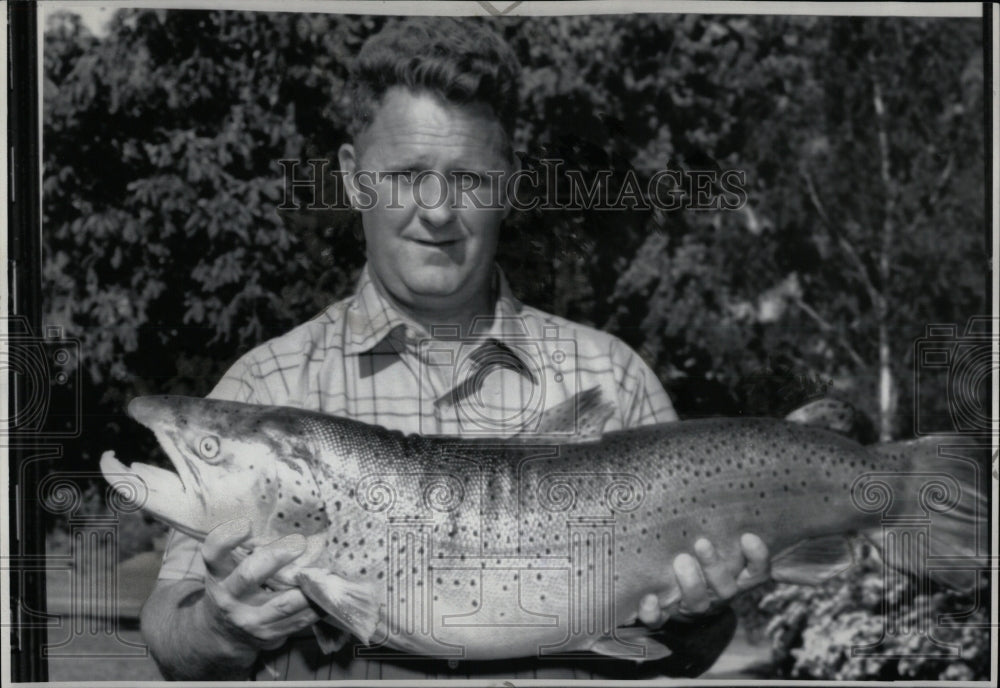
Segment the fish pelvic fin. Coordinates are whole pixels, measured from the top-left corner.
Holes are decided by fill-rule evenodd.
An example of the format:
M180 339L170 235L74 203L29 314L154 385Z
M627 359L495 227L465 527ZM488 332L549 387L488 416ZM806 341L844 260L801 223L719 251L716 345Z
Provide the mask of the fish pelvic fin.
M590 649L602 655L607 648L618 651L617 656L622 659L632 659L638 662L654 661L655 677L697 677L709 669L731 643L737 628L737 616L730 607L724 606L718 610L684 620L669 619L657 629L639 625L615 628L614 637L630 651L622 654L614 643L604 644L612 638L608 635L598 640ZM636 657L633 650L638 645L644 656Z
M349 639L350 633L344 630L332 626L323 621L321 621L311 626L319 646L324 654L330 654L338 651L344 647Z
M868 530L864 533L880 551L886 563L915 574L923 567L932 580L958 591L972 591L984 582L980 572L988 569L989 532L988 527L989 512L988 493L991 486L990 448L952 437L930 436L922 438L878 445L872 448L888 459L894 470L872 477L876 481L882 480L891 491L891 500L884 513L888 516L918 518L929 525L927 558L923 561L889 552L887 535L894 531L890 523Z
M637 662L654 661L663 659L670 656L672 652L664 643L654 637L655 631L647 627L641 626L617 627L613 634L598 638L589 648L594 653L618 659L630 659Z
M333 622L354 634L364 643L368 644L375 631L379 616L379 607L373 584L349 581L334 573L317 568L303 568L295 575L295 581L306 596L320 606L330 617ZM336 647L332 641L326 645L331 651Z
M606 423L615 410L615 405L604 399L602 391L598 385L579 393L542 413L537 426L531 433L540 435L555 434L572 434L574 438L587 439L595 439L600 437Z

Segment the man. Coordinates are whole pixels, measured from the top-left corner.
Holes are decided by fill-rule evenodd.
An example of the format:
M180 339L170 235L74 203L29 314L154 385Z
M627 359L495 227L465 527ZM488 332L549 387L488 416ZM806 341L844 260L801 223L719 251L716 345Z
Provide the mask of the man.
M352 71L353 143L341 146L339 158L351 204L361 208L368 261L354 295L333 305L313 320L250 352L236 363L210 395L216 398L304 407L420 434L507 434L531 427L531 416L571 398L575 392L597 386L616 407L606 430L676 420L669 398L649 368L619 339L519 304L494 260L502 222L511 209L503 186L478 189L478 204L459 197L452 173L484 179L497 170L507 177L518 169L510 143L516 104L517 59L496 35L471 22L438 18L406 21L371 38L362 49ZM430 659L368 660L355 655L353 645L331 655L322 655L309 629L319 618L300 591L271 592L263 581L302 552L302 539L287 538L259 549L236 566L229 554L248 534L245 522L221 524L200 544L175 531L168 546L159 581L142 614L143 633L164 674L172 678L242 679L255 672L263 679L368 679L497 677L589 678L587 661L557 664L530 657L522 662L449 664ZM725 646L732 632L732 615L705 614L713 603L767 578L768 553L760 539L746 534L741 541L747 566L737 579L727 573L711 544L704 540L692 544L697 557L682 553L673 564L689 622L664 625L664 637L675 639L675 655L653 670L690 675L704 670ZM640 622L659 627L677 607L662 611L655 590L635 613ZM627 676L634 665L616 659L600 671Z

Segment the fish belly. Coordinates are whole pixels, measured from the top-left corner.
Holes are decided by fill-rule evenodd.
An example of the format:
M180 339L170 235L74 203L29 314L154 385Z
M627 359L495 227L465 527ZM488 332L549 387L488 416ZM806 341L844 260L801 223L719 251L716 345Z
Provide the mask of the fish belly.
M575 558L559 557L524 559L508 557L486 561L478 558L430 563L427 578L422 579L419 572L400 576L387 590L380 636L375 639L376 644L422 655L476 659L535 656L556 656L587 650L596 640L613 636L616 628L624 624L654 582L662 582L662 566L660 575L638 576L616 573L614 560L604 548L605 537L594 543L582 537ZM642 647L630 646L634 659L641 659Z

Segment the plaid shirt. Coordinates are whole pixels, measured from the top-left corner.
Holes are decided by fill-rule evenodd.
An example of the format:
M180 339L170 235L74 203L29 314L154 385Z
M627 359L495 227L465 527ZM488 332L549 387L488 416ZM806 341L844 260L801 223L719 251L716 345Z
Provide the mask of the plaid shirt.
M334 304L312 320L252 350L235 363L209 396L213 398L317 410L409 433L478 436L498 436L531 431L541 413L580 392L598 386L617 409L605 426L605 431L676 420L672 403L654 374L635 352L614 336L523 305L512 294L504 274L497 268L494 281L495 309L493 316L475 321L467 333L445 324L428 333L397 310L380 292L365 267L354 295ZM270 668L261 679L344 679L435 678L439 675L425 663L409 669L391 663L354 659L346 668L332 661L316 663L316 643L288 643L284 648L263 655ZM204 580L205 571L198 540L172 530L158 578ZM527 667L518 677L589 678L586 671ZM460 671L440 675L458 678L469 675ZM500 677L512 677L507 670Z

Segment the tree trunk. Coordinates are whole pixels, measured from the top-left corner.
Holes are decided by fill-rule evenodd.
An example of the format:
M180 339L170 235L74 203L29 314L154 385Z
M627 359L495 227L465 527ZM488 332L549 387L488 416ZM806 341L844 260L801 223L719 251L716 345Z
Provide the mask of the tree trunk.
M878 389L879 411L879 441L884 442L892 441L894 433L894 420L897 404L897 391L892 369L892 355L887 324L884 318L880 318L878 329L878 360L879 378Z
M892 349L889 332L889 308L886 294L891 277L891 253L894 237L895 190L892 180L889 159L890 155L884 105L879 84L876 80L873 84L873 101L876 118L881 166L880 170L885 194L883 223L879 259L879 276L878 295L875 303L878 326L878 365L879 441L884 442L892 441L894 433L894 421L898 396L892 368Z

